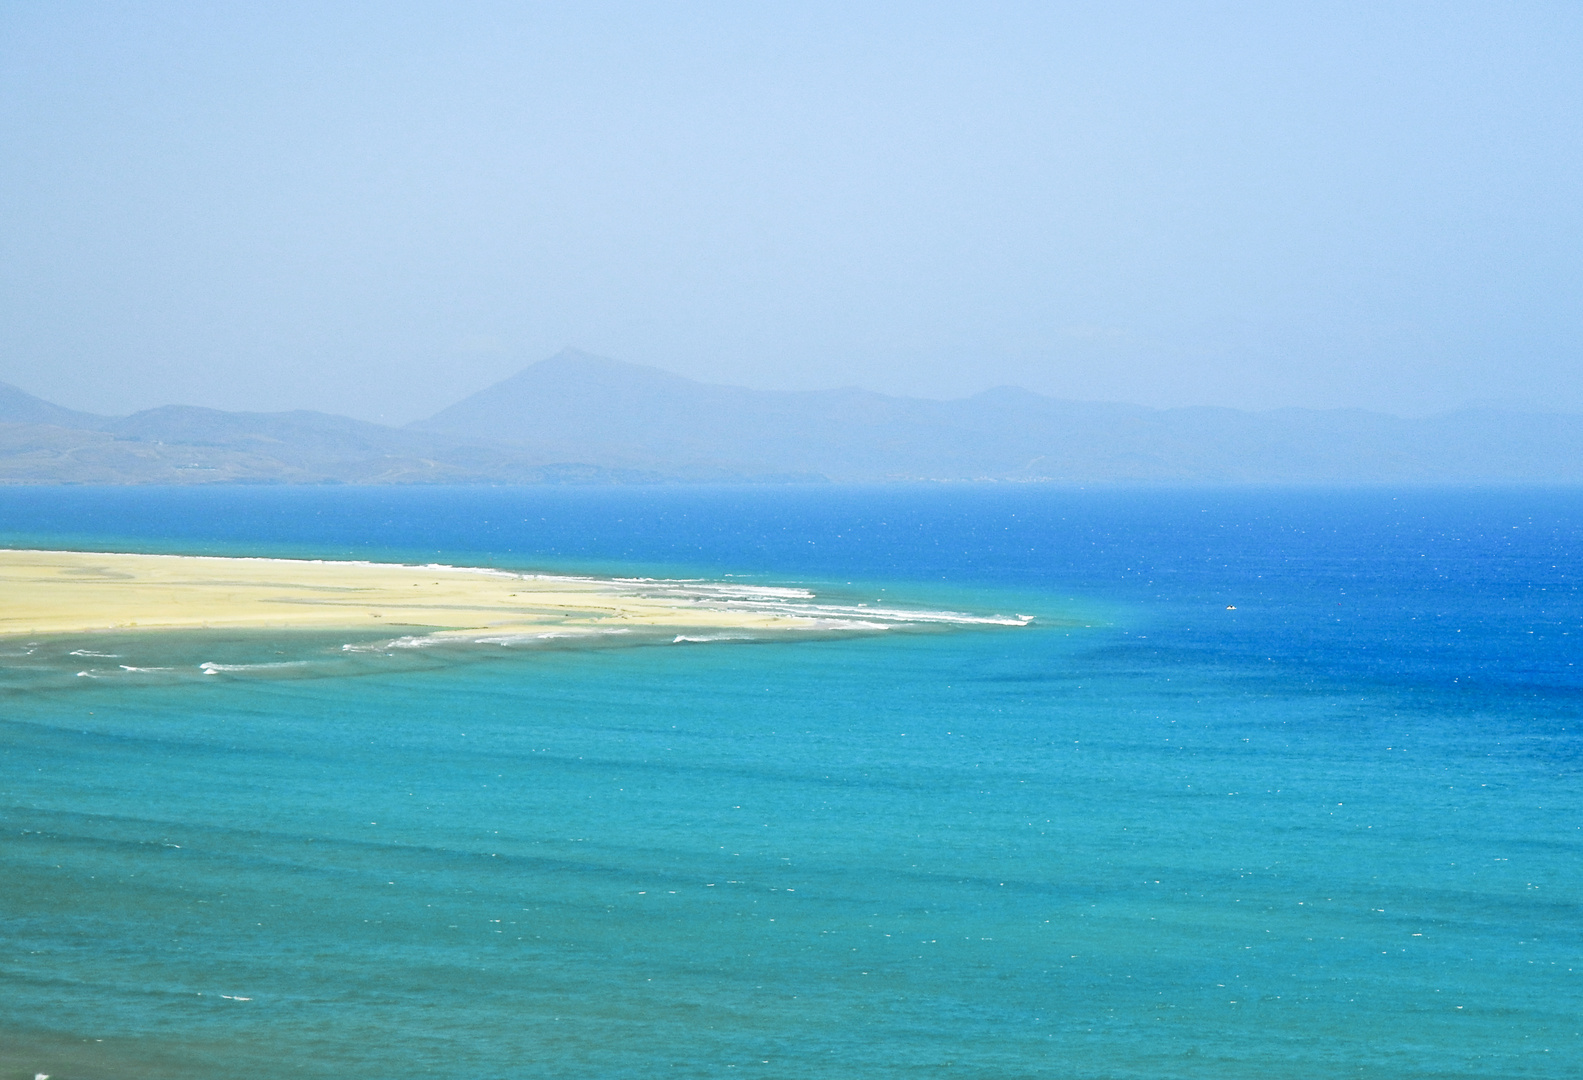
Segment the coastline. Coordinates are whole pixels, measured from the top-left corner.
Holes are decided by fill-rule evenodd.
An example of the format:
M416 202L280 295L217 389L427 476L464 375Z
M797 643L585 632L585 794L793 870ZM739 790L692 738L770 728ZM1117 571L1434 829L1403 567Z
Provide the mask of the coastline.
M694 635L735 631L768 634L814 631L876 631L904 623L1027 625L1028 617L988 616L820 604L808 590L685 580L596 578L535 574L485 568L364 562L0 549L0 637L165 629L388 629L393 636L461 637L605 634L638 630L676 632L678 641Z

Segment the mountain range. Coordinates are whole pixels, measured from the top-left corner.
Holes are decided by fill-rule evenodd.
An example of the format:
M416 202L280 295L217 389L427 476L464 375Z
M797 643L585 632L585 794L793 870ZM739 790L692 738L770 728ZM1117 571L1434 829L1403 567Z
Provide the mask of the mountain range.
M1120 404L1065 401L1006 386L952 402L897 397L856 389L802 392L764 391L702 383L659 370L568 350L401 429L313 411L255 413L170 405L115 418L73 411L0 383L0 483L568 483L1012 481L1082 483L1575 483L1583 480L1583 416L1468 409L1413 420L1356 409L1247 411L1207 407L1156 409Z

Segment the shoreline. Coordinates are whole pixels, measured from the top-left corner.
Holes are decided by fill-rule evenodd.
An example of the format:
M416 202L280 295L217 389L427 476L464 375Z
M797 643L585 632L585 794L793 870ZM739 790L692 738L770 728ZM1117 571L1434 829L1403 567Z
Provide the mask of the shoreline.
M475 638L481 633L509 637L599 635L638 629L676 633L678 642L696 634L734 631L773 634L818 631L881 631L900 624L1023 626L1032 618L820 604L809 590L689 580L557 576L486 568L349 561L0 549L0 637L169 629L389 630L392 637Z

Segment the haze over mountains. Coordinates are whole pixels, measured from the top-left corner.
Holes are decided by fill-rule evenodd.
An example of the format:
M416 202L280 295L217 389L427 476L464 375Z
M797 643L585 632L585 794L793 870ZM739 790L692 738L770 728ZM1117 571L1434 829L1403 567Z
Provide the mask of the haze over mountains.
M539 483L1008 481L1086 483L1562 483L1583 481L1583 416L1471 409L1413 420L1363 411L1284 409L1258 413L1216 408L1153 409L1119 404L1061 401L1007 386L950 402L892 397L857 389L782 393L700 383L662 371L567 350L402 429L317 412L249 413L171 405L117 418L68 410L0 383L0 483Z

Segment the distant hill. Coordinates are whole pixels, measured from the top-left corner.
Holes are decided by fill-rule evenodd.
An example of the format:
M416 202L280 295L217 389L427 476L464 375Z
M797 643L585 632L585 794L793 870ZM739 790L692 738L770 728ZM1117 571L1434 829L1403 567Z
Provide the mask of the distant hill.
M772 392L698 383L666 372L566 350L411 426L412 430L517 443L550 455L660 471L689 467L816 475L835 481L958 480L1035 480L1071 482L1314 483L1583 481L1583 417L1470 410L1423 419L1406 419L1358 410L1280 410L1258 413L1216 408L1152 409L1131 405L1061 401L1007 386L953 402L898 398L856 389L804 392Z
M317 412L239 413L184 406L166 406L119 418L98 418L93 429L0 421L0 483L169 484L212 483L531 483L564 482L611 483L658 482L668 477L570 462L548 461L521 448L418 433Z
M81 429L91 429L109 418L61 407L29 394L10 384L0 382L0 423L42 424Z
M1064 401L1005 386L954 402L892 397L858 389L778 393L701 383L655 369L567 350L403 429L314 412L244 413L173 405L115 418L71 411L0 383L0 483L558 483L1000 481L1088 483L1583 483L1583 417L1471 409L1422 419L1406 419L1358 410L1244 412L1217 408L1152 409L1130 405Z

